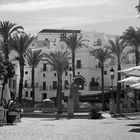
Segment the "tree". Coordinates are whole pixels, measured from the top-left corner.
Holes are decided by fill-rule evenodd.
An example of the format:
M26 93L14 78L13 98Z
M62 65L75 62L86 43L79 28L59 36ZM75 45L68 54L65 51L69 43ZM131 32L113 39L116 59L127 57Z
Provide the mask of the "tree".
M140 58L140 54L139 50L140 46L140 27L137 27L136 29L131 26L127 29L126 30L125 32L124 32L122 37L126 43L130 46L131 46L131 51L130 49L129 53L133 53L135 54L136 62L136 66L140 65L139 64ZM135 91L134 98L134 102L136 110L137 110L137 94Z
M17 26L17 24L9 22L10 21L2 21L4 22L0 21L0 34L2 38L0 41L1 43L1 49L5 55L5 60L9 60L9 54L11 50L10 47L9 43L9 39L11 38L14 33L19 32L21 31L19 30L23 30L23 27L21 26Z
M74 33L70 34L70 35L66 37L65 41L67 45L67 46L70 50L72 55L72 65L73 77L75 77L75 56L76 50L84 46L86 46L84 42L87 40L83 39L83 37L81 36L79 36L75 33Z
M43 52L42 54L41 50L31 51L33 50L29 49L28 50L25 54L27 55L25 57L27 61L29 66L31 67L31 71L32 75L31 74L32 84L32 97L33 105L34 107L35 97L35 85L34 87L35 79L35 74L34 76L35 72L35 68L37 67L43 56Z
M67 51L63 52L57 51L59 52L53 52L49 54L45 54L45 55L47 59L46 62L47 60L48 64L55 68L55 69L57 73L57 82L58 80L57 89L57 107L58 111L57 109L58 112L56 113L61 114L62 112L62 76L65 70L66 71L68 68L68 57L69 53Z
M102 110L104 110L104 106L105 108L104 103L104 65L107 60L112 57L110 51L109 53L108 49L104 48L106 49L100 48L98 49L94 49L90 51L90 55L94 56L100 63L101 65L101 75L102 79L101 77L102 81Z
M3 61L1 58L0 63L0 79L3 80L2 87L1 95L0 99L1 97L0 103L1 103L3 107L7 107L8 102L3 98L5 85L6 85L9 78L11 78L15 75L15 71L14 67L12 63L8 61Z
M115 41L111 40L107 41L109 42L109 46L107 47L111 53L115 60L116 58L117 62L117 71L120 71L121 69L121 63L124 58L125 58L126 54L125 55L124 50L127 44L119 37L116 37ZM117 101L116 106L117 104L116 108L116 112L119 113L120 113L120 97L121 83L117 83ZM121 74L119 73L118 72L117 81L121 80Z
M19 62L20 70L20 78L19 85L19 89L18 93L19 91L18 100L21 105L22 99L22 93L23 85L24 71L25 55L26 50L27 50L34 38L35 37L30 37L29 35L25 34L21 34L19 35L15 35L12 39L10 43L11 46L14 51L17 52L18 56L18 58L17 58Z

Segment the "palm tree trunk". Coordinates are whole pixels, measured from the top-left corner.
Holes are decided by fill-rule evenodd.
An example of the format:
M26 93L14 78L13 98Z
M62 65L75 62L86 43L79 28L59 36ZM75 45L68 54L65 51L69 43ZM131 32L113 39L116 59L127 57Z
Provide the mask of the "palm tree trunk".
M6 41L4 45L5 45L5 60L8 61L9 59L9 54L8 45Z
M73 77L75 77L75 51L73 51L72 54L72 65Z
M21 105L22 102L22 95L23 85L24 71L24 63L20 62L19 61L20 67L20 76L19 87L19 91L18 100Z
M101 70L102 83L102 110L106 109L103 107L105 107L104 104L105 104L104 99L104 66L102 63Z
M34 108L35 96L35 90L34 83L35 79L34 78L35 68L33 66L31 71L32 75L32 98L33 106Z
M120 95L121 87L121 83L117 83L117 91L116 104L116 112L119 113L120 113ZM121 80L121 75L122 74L118 73L117 81ZM121 65L122 64L118 63L118 71L122 70L121 69Z
M58 111L57 109L58 112L57 113L58 115L62 113L62 76L59 76L58 74L58 81L57 94L57 107Z

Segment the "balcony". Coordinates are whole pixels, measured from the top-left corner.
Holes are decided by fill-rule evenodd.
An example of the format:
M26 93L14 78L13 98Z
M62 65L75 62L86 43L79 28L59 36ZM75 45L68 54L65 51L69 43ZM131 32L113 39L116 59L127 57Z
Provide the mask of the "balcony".
M102 87L100 86L98 87L89 87L89 91L102 91ZM111 87L109 86L104 86L104 91L110 91L111 89ZM114 85L113 90L116 90L118 88L115 86Z
M47 72L48 70L48 68L45 69L41 68L40 67L40 72Z
M40 90L43 91L48 91L48 86L40 86Z
M62 90L69 90L69 87L65 86L62 86ZM50 86L50 90L57 90L57 87Z
M32 88L32 84L30 83L31 84L27 83L29 84L24 84L24 88ZM35 83L34 86L35 88L39 87L38 83Z

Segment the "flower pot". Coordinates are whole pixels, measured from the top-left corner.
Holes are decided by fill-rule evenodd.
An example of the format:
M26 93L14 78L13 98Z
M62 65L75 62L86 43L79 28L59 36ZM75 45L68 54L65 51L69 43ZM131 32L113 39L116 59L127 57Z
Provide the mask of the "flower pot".
M16 118L16 115L9 115L9 112L7 112L7 124L11 124L12 125Z

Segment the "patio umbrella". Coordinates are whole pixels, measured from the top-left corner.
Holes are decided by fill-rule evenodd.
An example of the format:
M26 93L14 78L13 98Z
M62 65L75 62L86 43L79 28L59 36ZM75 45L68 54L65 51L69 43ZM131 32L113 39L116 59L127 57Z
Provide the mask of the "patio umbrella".
M133 76L140 77L140 66L135 66L137 67L134 67L122 70L118 71L119 72L125 75L129 76Z
M140 77L132 76L129 77L118 81L119 83L126 82L135 83L140 82Z
M45 98L47 99L44 99L41 101L45 102L49 102L53 101L49 98Z
M1 98L2 98L4 105L5 106L7 106L8 103L11 98L10 93L9 87L7 83L4 88L3 95ZM2 91L2 90L1 89L1 91Z
M140 83L138 83L130 85L130 87L136 89L140 89Z

